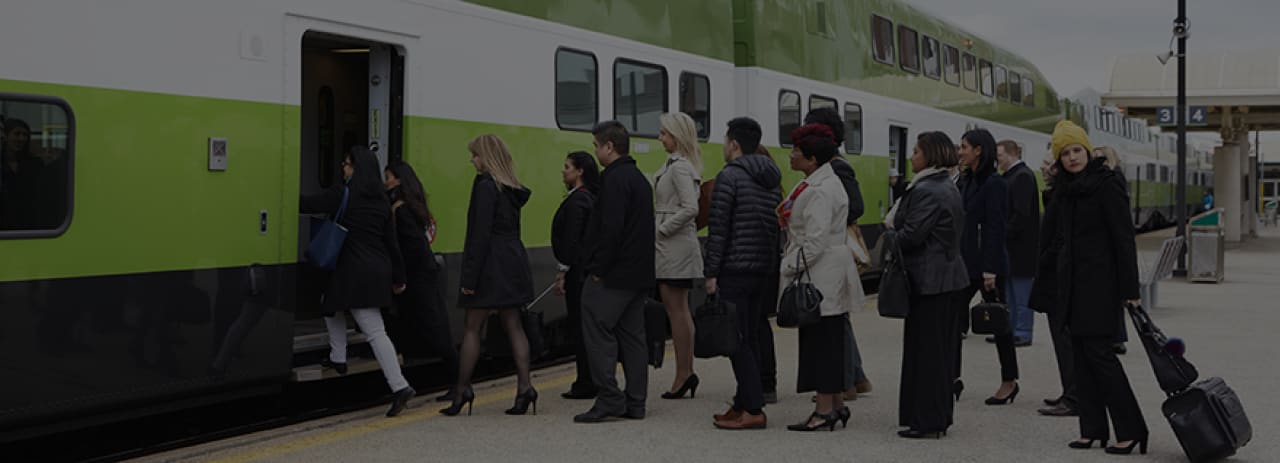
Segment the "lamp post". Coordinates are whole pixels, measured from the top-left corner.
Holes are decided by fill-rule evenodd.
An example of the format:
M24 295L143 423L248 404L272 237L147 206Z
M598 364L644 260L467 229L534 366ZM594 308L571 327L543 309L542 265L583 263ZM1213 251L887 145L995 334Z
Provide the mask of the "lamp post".
M1178 62L1178 89L1176 107L1176 114L1178 126L1177 133L1177 172L1176 205L1175 213L1178 237L1185 237L1187 233L1186 162L1186 132L1187 128L1186 93L1186 43L1188 35L1186 8L1186 0L1178 0L1178 15L1175 21L1173 32L1178 42L1177 54ZM1186 259L1186 246L1183 246L1178 256L1176 267L1174 271L1174 276L1183 277L1187 276Z

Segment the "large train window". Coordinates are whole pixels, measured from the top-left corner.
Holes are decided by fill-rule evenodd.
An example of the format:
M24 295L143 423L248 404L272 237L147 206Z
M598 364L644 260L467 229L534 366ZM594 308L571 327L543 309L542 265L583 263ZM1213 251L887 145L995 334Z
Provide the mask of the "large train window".
M614 65L614 119L622 123L633 134L645 137L657 137L660 127L660 115L668 111L668 82L666 69L658 65L623 59L618 59Z
M978 91L978 82L977 61L973 54L964 53L962 57L962 63L964 86L967 90Z
M0 93L0 238L35 238L60 236L70 224L73 200L74 150L74 116L66 101L55 98Z
M1023 78L1022 83L1023 103L1029 107L1035 107L1035 99L1034 82L1028 78Z
M959 86L961 77L959 50L950 45L944 45L943 61L944 75L944 80L949 84Z
M1168 183L1170 180L1170 169L1166 166L1160 166L1160 182L1164 183Z
M997 65L995 68L995 80L996 94L997 98L1008 101L1010 96L1010 91L1007 78L1007 71L1005 67ZM1020 93L1020 89L1013 91Z
M873 15L872 20L872 26L873 55L876 60L886 64L892 64L894 60L894 48L893 25L892 21L884 17L877 15Z
M925 76L936 80L941 78L941 66L940 46L938 41L931 37L923 36L921 53L923 62L923 72Z
M979 66L981 87L981 94L988 96L993 96L992 63L984 59L982 59Z
M1147 181L1156 181L1156 174L1155 165L1148 163L1145 169L1145 176Z
M1017 104L1021 104L1023 100L1022 90L1021 92L1022 85L1022 81L1021 77L1018 73L1010 71L1008 74L1008 87L1010 91L1011 102Z
M918 33L913 29L900 25L898 29L899 63L903 70L913 73L920 73L920 62Z
M596 57L590 53L562 48L556 51L556 82L555 93L557 126L562 129L590 131L598 121L599 99Z
M679 87L679 99L680 111L689 115L695 122L697 130L697 136L705 141L710 135L710 103L709 80L708 76L685 72L680 74Z
M788 147L792 145L790 136L791 132L800 126L801 120L801 101L799 93L787 90L782 90L779 95L779 111L778 115L779 133L779 142L781 146Z
M862 151L863 139L863 122L862 107L858 104L850 103L846 103L844 107L845 141L845 149L847 154L860 154Z
M838 104L836 100L831 98L817 95L811 95L809 99L809 111L821 108L829 108L833 109L837 108Z

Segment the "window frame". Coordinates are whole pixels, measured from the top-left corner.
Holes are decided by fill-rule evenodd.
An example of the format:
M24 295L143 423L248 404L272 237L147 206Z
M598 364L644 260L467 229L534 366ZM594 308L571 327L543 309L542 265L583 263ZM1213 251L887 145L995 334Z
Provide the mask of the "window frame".
M1022 90L1022 75L1016 71L1009 70L1007 76L1008 82L1010 102L1019 105L1024 105ZM1014 87L1014 81L1017 81L1017 97L1015 100L1013 91Z
M711 132L712 112L713 105L712 102L711 82L710 77L704 74L688 71L681 71L678 76L677 85L677 94L678 106L682 112L684 95L681 91L681 87L686 77L690 77L692 82L699 78L706 82L707 94L706 123L704 126L705 132L696 134L698 139L702 141L708 140ZM696 110L697 101L695 90L693 104ZM696 123L698 119L692 114L684 113L691 117Z
M937 39L920 33L920 38L921 45L918 49L921 63L921 73L926 77L935 80L941 80L943 71L942 43ZM930 74L928 65L928 61L923 55L924 51L927 50L930 43L934 46L933 51L936 65L934 74Z
M595 77L593 89L595 121L592 125L600 123L600 97L599 93L600 79L600 72L599 61L594 53L584 50L561 46L556 49L554 67L555 79L554 112L557 128L561 130L568 131L591 132L594 127L584 129L574 128L567 128L561 123L559 107L560 100L559 75L559 63L561 52L573 53L590 57L593 63L595 73Z
M979 86L981 87L984 81L983 76L983 70L986 69L988 78L986 82L990 84L987 88L980 88L979 92L983 95L989 97L995 97L994 69L993 64L990 60L979 58L978 63L978 74Z
M978 64L978 58L971 53L966 52L962 52L961 59L961 80L965 89L978 93L980 86L980 74ZM971 62L973 66L972 77L969 77L964 65L966 61Z
M837 99L817 94L810 94L808 99L809 111L815 110L814 102L817 100L831 103L830 108L837 110L840 108L839 103ZM824 105L823 107L828 107Z
M1035 83L1033 79L1023 76L1023 105L1029 107L1035 107Z
M921 67L920 44L920 33L916 30L905 25L900 24L896 26L895 37L897 41L898 65L903 71L914 74L920 74L922 70ZM914 51L914 60L910 63L907 62L905 53L907 49L905 43L910 43ZM904 31L912 36L911 40L904 40ZM909 67L909 64L915 67Z
M783 88L779 90L777 98L777 123L779 146L784 147L793 147L790 138L790 131L783 131L783 126L782 113L783 115L782 100L783 96L789 94L795 95L797 109L796 114L796 123L798 128L803 122L803 113L804 115L803 101L800 92Z
M896 30L895 23L888 17L872 13L872 25L871 31L872 39L872 45L871 49L874 60L883 64L893 65L898 53L896 42ZM877 32L877 21L882 21L887 24L890 32L889 43L889 48L887 58L882 59L878 54L879 49L878 45L880 42Z
M59 107L65 114L67 126L67 157L66 188L67 200L65 216L61 224L51 229L25 230L0 230L0 240L37 239L58 238L68 231L73 221L75 209L75 158L76 122L75 114L71 106L65 99L56 96L0 92L0 100L11 102L43 104ZM42 125L41 132L45 131Z
M963 70L961 64L961 53L958 48L944 42L942 45L943 81L953 86L962 87L963 75ZM948 77L948 60L954 67L955 73L955 77L954 81Z
M994 68L993 82L996 98L1006 101L1011 101L1011 91L1008 80L1008 71L1006 67L995 63ZM1000 93L1001 84L1003 84L1005 89L1005 95L1001 98Z
M618 57L614 60L613 67L613 73L611 83L615 82L618 76L618 65L625 64L640 67L649 67L661 70L663 78L663 88L661 92L663 105L663 108L660 114L669 112L670 108L670 87L669 72L666 67L658 64L629 58ZM642 138L658 138L660 134L657 132L651 134L638 131L638 113L635 121L637 126L635 130L631 127L626 127L631 136ZM613 120L618 121L619 99L618 89L615 88L613 92ZM633 100L636 95L632 95Z
M846 125L845 144L845 154L861 155L863 148L863 123L865 116L862 105L858 103L845 102L844 107L844 120ZM850 108L856 108L858 116L856 126L852 127L858 135L857 140L857 145L855 146L849 124L854 120L850 116Z

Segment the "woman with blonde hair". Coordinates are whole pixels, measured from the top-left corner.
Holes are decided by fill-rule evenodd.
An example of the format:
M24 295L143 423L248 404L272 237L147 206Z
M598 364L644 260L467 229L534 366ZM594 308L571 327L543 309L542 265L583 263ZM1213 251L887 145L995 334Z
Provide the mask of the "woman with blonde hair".
M665 113L660 118L661 126L659 139L668 155L667 162L654 174L655 214L655 263L661 298L665 305L672 329L676 355L677 371L670 391L661 395L665 399L680 399L687 393L693 398L700 380L693 371L693 358L694 324L690 313L688 296L694 280L703 277L703 263L695 223L698 212L702 164L694 120L684 113Z
M529 200L531 193L516 177L512 157L504 142L495 135L487 134L475 138L468 146L472 162L478 173L473 184L467 218L467 230L462 261L459 306L466 308L465 325L456 393L451 406L440 412L451 416L460 413L463 406L473 402L475 397L469 383L479 355L481 329L492 310L498 312L509 339L518 375L515 405L505 413L512 415L523 415L532 404L536 413L537 392L531 385L529 345L521 323L520 309L534 299L531 273L525 248L520 238L520 210Z

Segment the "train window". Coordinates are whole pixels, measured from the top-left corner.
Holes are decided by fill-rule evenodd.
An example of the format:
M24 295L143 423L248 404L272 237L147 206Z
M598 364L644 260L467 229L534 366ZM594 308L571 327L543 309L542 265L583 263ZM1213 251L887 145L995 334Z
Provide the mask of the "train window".
M982 59L979 66L981 87L981 94L988 96L993 96L992 63L984 59Z
M1156 172L1154 164L1146 164L1145 172L1146 174L1145 176L1147 181L1156 181Z
M858 104L850 103L846 103L844 107L844 119L846 136L845 147L846 153L851 154L858 154L862 153L863 123L862 107Z
M68 104L61 99L22 95L0 94L0 238L38 238L59 236L69 227L73 201L74 149L74 116Z
M1018 73L1010 71L1008 74L1008 85L1011 103L1020 104L1023 102L1021 89L1022 83L1021 77ZM1069 115L1067 119L1071 119Z
M787 90L782 90L779 95L779 112L778 116L779 130L779 142L781 146L791 147L791 140L790 135L792 131L800 126L801 120L801 101L799 93Z
M919 41L917 31L908 27L899 25L898 30L899 64L903 70L913 73L920 73Z
M705 141L710 135L710 103L709 78L703 75L685 72L681 74L679 83L680 99L680 111L689 115L695 122L697 130L697 136Z
M614 118L625 126L635 135L646 137L657 137L660 129L660 115L668 111L668 82L665 68L652 64L623 59L619 59L614 66Z
M962 63L964 87L969 90L974 91L978 91L978 80L977 63L976 58L971 54L965 52L962 56Z
M821 108L830 108L835 109L839 105L835 99L817 95L811 95L809 99L809 111Z
M565 130L577 130L590 131L597 122L599 111L599 99L597 69L597 62L594 54L562 48L556 51L556 119L558 127Z
M1028 78L1024 78L1022 81L1022 85L1023 95L1022 99L1025 106L1031 107L1035 107L1035 91L1034 82Z
M1010 98L1010 90L1008 84L1006 67L1001 66L995 66L995 78L996 94L997 98L1008 101Z
M944 45L943 61L944 73L944 80L949 84L959 86L961 77L960 64L960 59L959 50L950 45Z
M1168 183L1170 180L1170 172L1168 166L1161 166L1160 171L1160 182L1164 183Z
M936 80L941 78L941 64L940 47L939 42L935 39L927 36L923 36L921 53L923 61L923 72L925 76Z
M876 60L886 64L892 64L894 59L893 22L886 18L878 15L873 15L872 19L873 47L873 55Z

